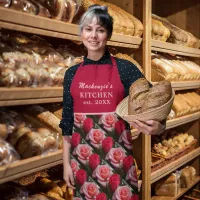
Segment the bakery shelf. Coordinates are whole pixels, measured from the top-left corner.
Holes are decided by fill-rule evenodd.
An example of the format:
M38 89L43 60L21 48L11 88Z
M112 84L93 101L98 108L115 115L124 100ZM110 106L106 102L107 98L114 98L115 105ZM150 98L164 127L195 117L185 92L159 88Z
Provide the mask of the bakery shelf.
M165 42L154 40L152 38L151 43L151 50L161 52L165 52L167 53L180 55L194 57L200 57L200 49L186 47L179 45L166 42Z
M74 24L67 23L60 21L55 20L29 14L5 8L0 8L0 27L2 28L14 30L36 34L49 36L72 40L76 41L80 41L80 39L78 35L79 31L78 25ZM108 45L124 47L133 48L139 48L142 41L142 38L114 33L112 37L108 43Z
M0 184L5 182L9 181L25 176L38 171L52 167L62 163L62 150L58 150L58 151L50 153L46 155L42 156L37 156L22 160L16 162L5 166L1 166L0 169Z
M198 81L183 81L177 82L179 81L175 82L171 82L172 86L174 90L183 90L192 89L196 89L200 88L200 81L196 80ZM152 82L153 85L157 83L156 82Z
M189 153L183 156L178 159L167 165L166 165L160 169L152 173L151 174L151 184L157 181L167 175L179 168L185 164L192 160L200 155L200 147L197 148Z
M167 121L166 125L166 129L170 129L184 124L200 119L200 110L199 112L193 113L192 114L180 117L170 120Z
M197 176L192 184L187 188L181 188L179 193L178 195L174 197L160 196L154 196L153 195L152 200L175 200L179 198L183 195L190 189L200 181L200 176Z
M30 104L45 103L58 102L62 102L63 90L63 88L61 87L48 87L32 88L28 87L20 88L18 87L14 88L10 88L0 87L0 106L6 106L19 105Z

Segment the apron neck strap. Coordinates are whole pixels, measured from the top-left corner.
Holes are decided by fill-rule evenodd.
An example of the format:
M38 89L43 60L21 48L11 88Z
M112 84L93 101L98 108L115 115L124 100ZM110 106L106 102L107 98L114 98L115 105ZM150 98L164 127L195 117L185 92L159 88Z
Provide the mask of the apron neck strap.
M111 60L113 66L117 67L116 59L112 56L110 56ZM80 67L82 67L84 63L84 61L82 61L80 65Z

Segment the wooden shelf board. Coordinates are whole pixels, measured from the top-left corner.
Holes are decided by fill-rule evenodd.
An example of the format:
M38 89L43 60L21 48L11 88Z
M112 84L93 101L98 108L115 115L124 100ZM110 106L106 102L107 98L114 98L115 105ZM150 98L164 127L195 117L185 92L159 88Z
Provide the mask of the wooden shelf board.
M150 199L155 200L176 200L186 193L189 189L190 189L200 181L200 176L197 176L192 184L187 188L181 188L179 193L178 195L174 197L162 196L154 196Z
M170 120L167 121L166 125L166 129L170 129L184 124L197 120L200 118L200 110L199 112L193 113L192 114L180 117Z
M61 97L57 97L59 98L48 98L32 99L27 99L23 100L25 99L19 100L8 100L0 101L0 106L10 106L25 105L36 104L51 103L55 103L62 102L63 100L63 98Z
M55 166L62 163L62 150L58 150L58 151L50 153L47 155L41 156L37 156L30 158L18 161L17 161L14 163L0 167L0 184L5 182L8 181L16 179L30 174L47 168Z
M21 105L34 104L45 103L62 102L63 100L63 88L61 87L41 87L36 88L26 87L20 88L18 87L14 88L10 88L0 87L0 106L8 106Z
M178 81L176 82L171 82L172 86L174 90L183 90L192 89L196 89L200 88L200 81ZM153 86L154 85L158 82L152 82Z
M30 99L45 98L62 97L63 95L63 88L61 87L39 87L35 88L27 87L18 87L12 88L0 87L0 100L19 100Z
M32 15L26 13L20 12L10 9L4 8L0 8L0 27L8 29L20 31L37 34L68 39L78 41L80 41L79 33L79 29L78 25L74 24L67 23L60 21L43 17ZM139 48L140 45L142 41L142 38L126 35L118 34L114 33L110 40L109 42L108 40L108 45L124 47L133 48Z
M198 148L194 150L180 158L167 165L160 169L152 173L151 174L151 184L157 181L167 175L179 168L185 164L192 160L200 155L200 147L198 147Z
M156 51L169 53L174 54L186 56L195 57L200 57L200 49L186 47L179 45L166 42L165 42L154 40L152 38L151 43L151 50Z

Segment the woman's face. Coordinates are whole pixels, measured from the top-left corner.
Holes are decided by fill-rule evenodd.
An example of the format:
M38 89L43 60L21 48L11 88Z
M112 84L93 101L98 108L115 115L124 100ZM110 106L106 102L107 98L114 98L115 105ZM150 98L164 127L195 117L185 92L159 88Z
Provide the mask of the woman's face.
M100 52L105 50L106 43L108 39L107 32L107 30L103 27L97 23L97 21L96 17L94 17L91 22L91 23L84 26L81 33L81 36L83 43L89 52L90 51Z

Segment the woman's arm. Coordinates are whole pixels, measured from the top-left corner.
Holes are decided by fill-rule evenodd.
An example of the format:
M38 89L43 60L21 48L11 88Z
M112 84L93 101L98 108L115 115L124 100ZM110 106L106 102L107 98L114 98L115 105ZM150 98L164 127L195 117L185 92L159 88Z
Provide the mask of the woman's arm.
M141 78L145 78L143 74L140 71L134 64L129 61L121 59L118 59L117 61L118 69L122 83L123 83L125 90L125 96L128 96L129 94L129 89L132 84L138 79ZM152 120L146 121L145 123L137 120L134 123L130 124L140 132L150 135L157 135L162 133L163 132L164 132L166 125L166 120L165 120L162 122L160 122ZM149 83L150 85L151 87L151 83ZM122 64L123 62L123 66Z
M70 92L71 83L75 73L74 67L73 67L66 71L64 79L63 88L63 108L62 119L59 126L62 130L63 140L63 177L66 182L67 186L73 189L74 189L73 184L74 186L74 180L73 173L71 167L70 160L71 140L69 136L71 136L74 122L73 103L73 99Z
M63 178L66 182L67 186L73 189L75 189L73 185L74 185L74 181L73 172L71 168L70 159L71 140L69 136L63 136Z

